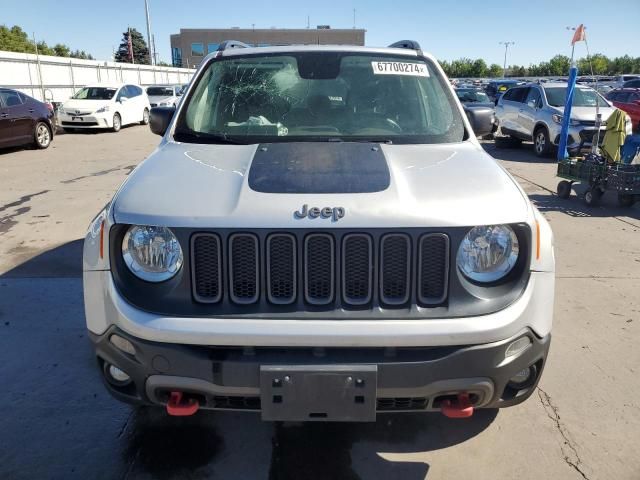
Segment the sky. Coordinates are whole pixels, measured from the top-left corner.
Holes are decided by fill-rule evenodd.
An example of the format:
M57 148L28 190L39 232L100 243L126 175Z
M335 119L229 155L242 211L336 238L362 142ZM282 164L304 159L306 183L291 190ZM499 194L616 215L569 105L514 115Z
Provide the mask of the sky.
M504 50L501 41L516 42L509 49L508 64L527 65L547 60L556 54L571 55L571 33L565 27L586 24L590 53L602 53L610 57L628 54L634 57L640 56L638 33L640 14L640 0L618 0L611 2L600 0L509 0L495 1L447 0L434 2L429 0L327 0L308 2L289 0L244 0L235 2L204 0L149 0L152 30L160 59L169 62L171 57L169 36L183 28L251 28L254 23L256 28L306 28L308 16L313 29L318 24L327 24L334 28L353 28L353 8L356 12L356 26L367 30L365 40L367 46L384 46L402 39L418 40L424 50L445 61L463 57L482 58L488 63L503 64ZM84 50L101 60L109 60L128 26L135 27L146 36L144 0L0 0L0 24L21 26L24 30L49 44L64 43L75 49ZM576 47L576 57L587 56L583 42Z

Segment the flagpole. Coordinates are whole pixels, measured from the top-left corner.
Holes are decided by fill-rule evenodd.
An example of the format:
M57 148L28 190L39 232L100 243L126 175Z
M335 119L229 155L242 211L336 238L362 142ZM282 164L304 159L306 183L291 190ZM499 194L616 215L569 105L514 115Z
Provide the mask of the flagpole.
M568 81L567 82L567 90L565 104L562 119L562 123L557 154L557 160L560 161L569 157L569 155L567 147L569 126L571 119L571 113L574 93L578 71L574 57L576 38L575 34L572 43L572 48L571 61ZM583 29L582 24L577 29Z

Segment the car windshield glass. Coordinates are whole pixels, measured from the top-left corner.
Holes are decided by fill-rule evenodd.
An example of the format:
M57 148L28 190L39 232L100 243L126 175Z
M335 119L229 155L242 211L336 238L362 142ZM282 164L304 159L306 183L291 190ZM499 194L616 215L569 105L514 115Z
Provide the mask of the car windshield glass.
M174 96L173 87L148 87L146 90L147 95L150 96Z
M490 103L490 100L487 94L481 91L469 89L470 90L458 89L456 93L461 102L466 103Z
M99 100L108 100L112 99L116 92L118 88L102 87L84 87L75 94L72 98L76 99Z
M594 90L582 88L576 88L574 91L574 96L572 104L575 107L595 107L596 103L600 107L606 107L610 105L596 92ZM557 107L564 107L566 98L567 87L547 87L545 91L549 105Z
M201 75L181 114L176 127L176 139L182 136L184 141L213 142L221 140L245 143L294 141L391 141L395 143L438 143L462 141L464 136L463 122L444 80L431 63L408 57L354 54L338 52L307 52L283 55L258 55L212 61Z

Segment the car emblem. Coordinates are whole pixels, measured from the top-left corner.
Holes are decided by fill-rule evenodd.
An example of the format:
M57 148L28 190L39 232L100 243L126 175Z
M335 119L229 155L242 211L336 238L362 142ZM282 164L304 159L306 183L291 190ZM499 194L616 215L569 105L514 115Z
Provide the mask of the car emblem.
M297 219L301 219L305 218L314 219L319 217L322 218L331 218L333 222L337 222L337 221L345 216L345 209L342 207L325 207L321 208L317 207L313 207L309 208L305 203L299 211L294 211L294 217Z

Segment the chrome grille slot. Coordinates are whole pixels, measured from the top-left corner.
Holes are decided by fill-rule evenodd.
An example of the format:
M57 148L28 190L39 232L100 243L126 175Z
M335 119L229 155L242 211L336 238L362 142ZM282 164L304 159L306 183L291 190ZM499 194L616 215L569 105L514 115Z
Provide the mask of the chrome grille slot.
M423 235L420 239L418 257L418 299L422 304L429 305L434 305L442 303L447 298L447 291L449 271L449 240L446 235L437 233Z
M297 267L296 256L296 240L294 236L290 234L271 234L267 239L267 261L266 265L267 271L267 295L270 302L276 304L289 304L294 302L296 298Z
M216 303L220 301L222 297L222 274L221 245L220 238L214 234L196 234L191 238L192 250L192 272L193 294L196 300L203 303Z
M304 247L304 270L305 300L309 303L315 305L326 305L333 301L335 289L335 250L333 237L328 234L318 233L320 234L310 234L305 238Z
M254 303L258 300L259 284L258 241L257 237L251 234L238 233L230 236L229 245L229 265L230 287L230 297L233 302L239 304L249 304Z
M380 296L383 303L390 305L401 305L407 303L410 293L410 254L411 244L410 239L406 234L386 234L381 238L380 281Z
M366 234L354 234L347 234L343 239L342 258L342 293L345 302L352 305L363 305L369 303L372 297L373 255L372 241L370 236Z

